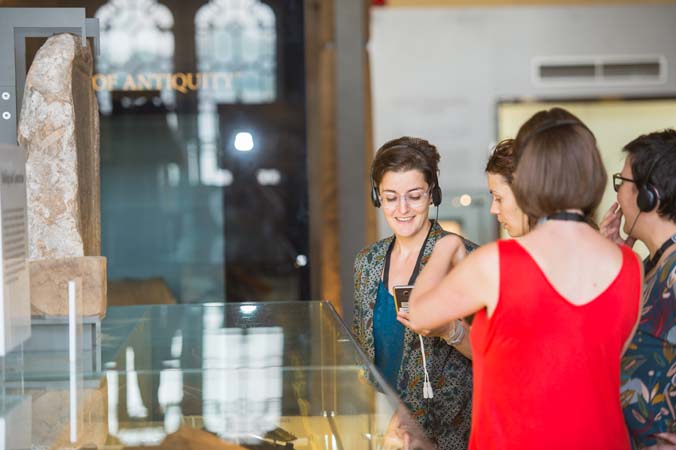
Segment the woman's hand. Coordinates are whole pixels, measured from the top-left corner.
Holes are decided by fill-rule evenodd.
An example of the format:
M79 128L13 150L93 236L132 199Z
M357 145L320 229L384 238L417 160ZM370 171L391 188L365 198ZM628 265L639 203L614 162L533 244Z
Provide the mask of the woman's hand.
M384 450L411 450L415 449L424 450L435 450L438 448L427 440L416 422L405 409L398 409L392 417L383 438L383 444L381 448Z
M461 326L465 328L464 336L460 342L454 346L462 355L471 360L472 358L472 353L469 335L470 325L464 320L456 320L432 330L423 329L419 330L414 329L412 326L407 312L399 311L397 314L397 320L406 327L419 334L426 337L438 337L446 340L454 330L456 326Z
M614 202L604 216L599 228L600 233L605 237L618 244L624 244L632 248L636 240L636 239L630 236L625 239L622 238L620 234L621 221L623 216L621 208L619 206L618 202Z
M454 328L454 322L449 323L441 326L435 329L430 330L422 329L414 329L410 321L409 313L400 310L397 314L397 320L401 323L406 327L410 329L416 333L426 337L438 337L443 338L448 337L450 333Z
M409 448L410 444L410 435L403 425L401 418L401 414L398 410L392 417L388 425L387 430L384 435L383 450L398 450L404 448Z
M658 443L652 446L648 447L644 447L644 450L676 450L676 433L659 433L655 435L658 439Z

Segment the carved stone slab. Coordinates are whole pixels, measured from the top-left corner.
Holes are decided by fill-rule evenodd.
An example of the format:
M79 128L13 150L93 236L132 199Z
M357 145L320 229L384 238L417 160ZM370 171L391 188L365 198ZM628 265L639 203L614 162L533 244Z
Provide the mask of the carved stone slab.
M80 37L68 34L51 36L38 51L28 72L19 125L18 140L28 153L26 169L28 214L29 258L34 259L100 255L99 132L98 107L91 82L92 58L89 47L82 47Z

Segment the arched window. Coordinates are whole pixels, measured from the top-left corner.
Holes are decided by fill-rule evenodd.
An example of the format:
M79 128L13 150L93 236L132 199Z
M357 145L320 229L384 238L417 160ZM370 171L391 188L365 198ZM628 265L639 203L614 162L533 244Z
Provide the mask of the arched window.
M199 9L195 18L197 67L199 72L219 75L229 82L204 86L198 92L198 131L200 146L200 165L201 181L208 185L228 185L233 177L227 170L219 169L217 165L218 119L216 105L220 103L272 103L276 98L277 69L276 48L277 42L275 13L271 7L258 0L212 0Z
M275 14L271 7L258 0L213 0L199 9L195 18L198 71L204 73L214 72L230 74L229 86L218 86L200 90L201 101L212 104L221 103L268 103L274 101L276 96L276 25Z
M107 89L103 89L98 92L99 106L102 113L107 114L112 111L112 99L111 90L128 90L130 82L137 83L137 75L149 73L173 73L174 37L173 30L174 20L170 9L154 0L110 0L94 14L100 21L101 54L96 61L97 72L112 79ZM175 94L165 83L161 91L162 100L167 105L173 105L175 101Z

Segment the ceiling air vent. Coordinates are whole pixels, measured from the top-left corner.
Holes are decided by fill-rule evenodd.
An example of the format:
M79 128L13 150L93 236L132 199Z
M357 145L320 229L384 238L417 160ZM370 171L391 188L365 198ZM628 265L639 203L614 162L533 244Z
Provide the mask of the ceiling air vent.
M551 79L567 79L571 78L578 79L583 78L594 79L597 70L593 64L544 64L539 67L539 75L542 80Z
M662 69L660 61L654 62L630 63L604 63L601 67L601 76L608 78L637 77L646 78L659 79Z
M643 84L658 84L666 82L667 74L666 58L659 56L597 56L587 57L538 57L533 59L533 77L536 84L549 86L582 85Z

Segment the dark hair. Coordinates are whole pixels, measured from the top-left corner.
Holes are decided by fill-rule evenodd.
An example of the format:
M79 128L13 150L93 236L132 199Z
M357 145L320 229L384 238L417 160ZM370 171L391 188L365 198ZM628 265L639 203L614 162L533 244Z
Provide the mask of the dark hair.
M514 157L514 139L509 138L502 140L496 144L486 165L485 172L500 175L504 177L508 184L512 185L515 170Z
M426 140L417 138L404 136L387 142L378 149L373 160L371 175L376 187L379 186L385 173L390 171L397 172L401 172L411 170L418 170L422 172L428 185L432 188L438 175L438 165L440 156L435 146L431 144Z
M562 210L571 209L580 209L588 217L592 216L602 199L607 180L607 174L593 134L576 116L561 108L539 111L521 126L516 138L514 152L516 168L512 188L519 206L528 216L538 219Z
M636 180L637 188L649 184L656 188L659 194L659 205L657 209L658 215L676 223L676 132L673 128L665 130L642 135L633 140L624 147L623 151L629 155L633 178Z

